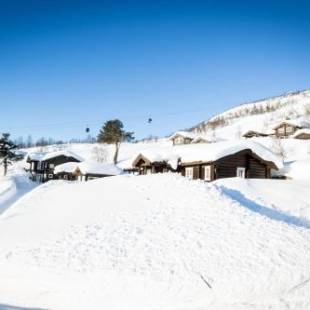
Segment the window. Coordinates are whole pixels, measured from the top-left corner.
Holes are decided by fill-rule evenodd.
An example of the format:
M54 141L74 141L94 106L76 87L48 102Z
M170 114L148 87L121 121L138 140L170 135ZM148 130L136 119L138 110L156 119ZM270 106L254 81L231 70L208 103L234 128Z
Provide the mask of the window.
M245 178L245 168L243 167L237 167L237 177L241 178Z
M188 179L193 179L193 167L186 167L185 170L185 177L190 178Z
M66 180L68 179L68 176L66 174L62 177Z
M40 160L37 164L37 170L41 170L42 168L41 167L41 163Z
M204 180L209 181L211 180L211 166L204 166Z
M289 133L293 133L294 131L292 126L287 126L286 128L286 132Z
M53 179L54 175L52 174L48 174L48 178L51 179Z
M52 163L50 163L49 166L50 169L52 169L56 166Z
M279 129L278 127L278 131L280 134L284 134L284 127L280 127Z

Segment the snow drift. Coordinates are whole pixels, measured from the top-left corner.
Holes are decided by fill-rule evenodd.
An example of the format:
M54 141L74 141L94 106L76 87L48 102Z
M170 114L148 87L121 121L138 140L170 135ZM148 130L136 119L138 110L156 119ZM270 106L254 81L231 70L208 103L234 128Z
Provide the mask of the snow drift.
M0 290L1 302L36 307L55 309L247 309L288 309L310 309L310 248L310 230L305 226L292 224L284 219L276 220L268 215L256 212L228 196L216 185L186 179L177 175L167 174L136 177L120 176L96 180L84 183L52 182L44 184L25 196L0 217Z

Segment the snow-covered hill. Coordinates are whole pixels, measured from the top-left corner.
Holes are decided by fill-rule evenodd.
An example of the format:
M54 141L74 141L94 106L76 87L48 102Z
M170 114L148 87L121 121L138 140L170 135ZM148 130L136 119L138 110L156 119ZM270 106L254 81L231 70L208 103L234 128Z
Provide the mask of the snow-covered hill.
M199 124L191 128L192 132L207 134L207 136L212 136L218 139L234 139L239 138L244 133L249 130L255 130L261 132L270 132L274 124L286 119L297 120L310 120L310 90L309 90L286 94L285 95L274 97L240 105L228 110L227 111L213 117L207 121Z
M306 219L291 221L292 217L286 210L269 212L254 210L249 202L230 195L218 185L189 180L175 174L165 174L138 177L120 176L80 183L50 182L36 188L0 216L0 294L2 303L53 309L259 309L294 309L305 310L310 308L310 225Z

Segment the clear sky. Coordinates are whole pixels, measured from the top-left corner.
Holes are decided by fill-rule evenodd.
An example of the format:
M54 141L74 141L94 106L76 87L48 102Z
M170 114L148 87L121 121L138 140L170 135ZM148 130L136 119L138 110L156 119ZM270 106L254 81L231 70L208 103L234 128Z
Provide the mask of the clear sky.
M112 118L120 118L127 129L135 132L138 138L150 135L166 135L178 129L189 127L219 112L240 103L297 90L310 88L310 4L305 1L197 1L193 0L185 1L130 1L0 0L0 132L9 131L14 137L32 135L35 139L42 136L60 139L85 137L85 126L89 126L94 136L103 122ZM153 124L146 123L149 117L153 118Z

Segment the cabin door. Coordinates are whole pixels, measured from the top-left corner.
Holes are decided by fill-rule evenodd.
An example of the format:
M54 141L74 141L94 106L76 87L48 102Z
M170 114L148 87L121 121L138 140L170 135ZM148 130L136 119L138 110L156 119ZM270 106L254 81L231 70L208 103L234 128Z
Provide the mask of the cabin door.
M237 167L237 174L236 172L237 176L237 177L241 178L245 178L245 168L243 167Z

